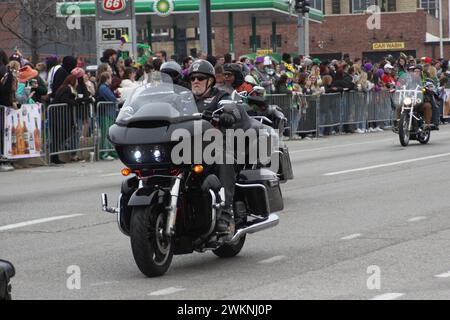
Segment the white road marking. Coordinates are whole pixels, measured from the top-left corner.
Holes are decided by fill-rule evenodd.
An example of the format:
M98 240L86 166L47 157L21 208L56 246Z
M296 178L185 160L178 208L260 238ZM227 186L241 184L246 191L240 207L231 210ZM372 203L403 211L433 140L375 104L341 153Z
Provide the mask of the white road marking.
M402 293L387 293L385 294L379 295L371 299L372 300L393 300L403 296L405 295Z
M427 219L427 217L423 216L418 216L420 217L416 217L409 219L408 218L408 222L415 222Z
M332 176L362 171L366 171L368 170L380 168L394 166L403 164L416 162L439 158L446 157L450 156L450 153L443 153L445 154L440 154L432 156L425 157L412 159L401 161L372 166L354 169L336 172L328 173L324 174L324 176Z
M260 264L268 264L276 262L282 260L286 258L285 256L276 256L274 257L257 262Z
M440 278L449 278L450 276L450 271L442 274L436 275L435 276L435 277Z
M392 141L392 139L385 139L381 140L370 141L359 143L347 144L332 146L322 147L318 148L299 150L291 151L288 153L292 154L304 152L321 151L325 150L342 148L346 147L350 147L360 145L372 144L381 142Z
M72 214L74 215L69 215L52 217L40 219L33 220L14 224L2 226L0 226L0 231L5 231L9 230L28 226L33 225L40 224L53 221L72 218L86 215L84 214Z
M354 234L341 238L341 240L351 240L362 236L362 234L358 233L359 234Z
M148 295L152 296L156 296L167 295L182 291L186 290L183 288L169 287L171 288L168 288L153 292L148 294Z

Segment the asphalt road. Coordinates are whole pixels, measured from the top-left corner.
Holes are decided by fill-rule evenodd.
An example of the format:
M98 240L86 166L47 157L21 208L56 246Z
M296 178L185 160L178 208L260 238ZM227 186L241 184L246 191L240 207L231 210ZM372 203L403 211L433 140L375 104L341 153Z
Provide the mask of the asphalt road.
M67 164L61 167L39 167L0 174L0 257L14 262L17 274L13 281L14 299L243 299L450 299L450 126L443 126L439 132L433 133L430 144L425 146L412 142L408 148L401 147L397 136L390 132L328 137L318 140L289 142L296 179L282 186L285 204L278 227L248 236L245 246L239 256L226 260L218 258L210 252L175 257L167 274L159 278L147 279L139 272L132 257L129 239L118 231L114 216L100 211L100 192L108 192L110 199L116 199L121 179L119 172L122 167L119 161L109 162ZM67 287L75 271L81 271L80 289Z

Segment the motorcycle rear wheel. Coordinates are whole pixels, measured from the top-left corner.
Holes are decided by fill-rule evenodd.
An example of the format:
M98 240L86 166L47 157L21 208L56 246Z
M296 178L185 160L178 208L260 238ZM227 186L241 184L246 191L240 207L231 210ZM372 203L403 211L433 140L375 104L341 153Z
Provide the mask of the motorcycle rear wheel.
M173 238L168 238L165 234L166 218L166 214L161 206L155 205L150 206L133 208L130 224L130 237L133 256L138 267L141 272L148 277L157 277L166 273L172 261L173 256L174 244Z
M405 147L408 146L410 140L409 123L409 114L405 113L402 113L401 116L399 123L399 137L401 145Z

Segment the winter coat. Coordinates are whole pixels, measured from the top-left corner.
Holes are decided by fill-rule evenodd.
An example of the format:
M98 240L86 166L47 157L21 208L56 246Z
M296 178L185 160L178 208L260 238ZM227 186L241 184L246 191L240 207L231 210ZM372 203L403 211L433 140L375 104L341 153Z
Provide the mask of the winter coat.
M77 96L76 97L76 92L73 91L70 86L68 86L56 92L55 98L53 103L58 104L67 104L70 106L76 106L77 104L76 100Z
M110 87L105 84L101 84L99 88L98 87L97 97L97 101L116 102L117 102L117 99Z
M64 83L65 79L69 76L71 72L77 65L77 61L74 57L68 56L67 56L63 58L63 60L62 67L57 70L54 76L54 77L51 89L52 92L51 97L54 98L59 87Z
M12 72L6 71L0 78L0 105L17 108L16 102L16 98L15 96L17 88L17 80L15 76L14 76Z

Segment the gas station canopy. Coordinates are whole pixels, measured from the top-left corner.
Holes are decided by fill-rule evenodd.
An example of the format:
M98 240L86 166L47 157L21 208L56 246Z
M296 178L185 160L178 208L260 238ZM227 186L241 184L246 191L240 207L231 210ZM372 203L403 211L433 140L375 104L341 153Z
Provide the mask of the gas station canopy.
M212 16L211 21L212 27L219 27L228 26L228 13L233 12L235 15L234 26L249 25L252 17L256 17L257 24L270 24L274 22L278 24L292 23L296 19L296 15L290 12L288 4L283 0L211 0L211 8ZM199 0L173 0L174 10L172 14L167 17L160 17L154 10L154 1L148 0L135 0L135 14L138 16L151 16L152 24L152 28L157 28L170 27L175 25L179 28L195 28L199 26L198 11L199 13ZM96 6L95 1L84 1L82 2L65 2L57 4L57 12L58 16L68 16L68 10L69 6L76 5L80 8L81 16L95 16L96 12ZM323 22L324 16L321 11L311 8L309 17L311 21L318 22Z

